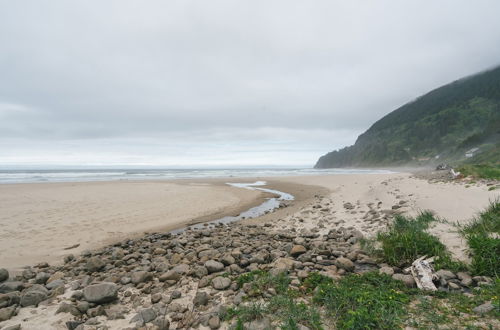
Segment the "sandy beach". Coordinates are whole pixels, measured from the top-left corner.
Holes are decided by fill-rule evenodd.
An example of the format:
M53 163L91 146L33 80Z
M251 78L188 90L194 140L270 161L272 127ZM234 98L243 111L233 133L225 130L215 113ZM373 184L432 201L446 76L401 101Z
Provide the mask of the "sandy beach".
M53 263L61 262L63 256L71 253L76 255L85 250L97 248L109 243L150 232L172 230L192 223L216 219L226 215L235 215L262 202L265 194L259 192L225 185L226 181L254 182L256 178L224 180L220 179L132 182L45 183L39 184L13 184L0 186L0 266L13 270L42 261ZM342 225L353 226L369 236L385 227L385 221L375 221L366 215L375 204L379 210L391 211L394 205L398 205L397 211L413 215L423 210L431 210L448 221L462 223L469 220L499 195L498 191L490 191L484 186L473 186L466 188L463 184L445 183L431 183L408 174L369 174L264 178L272 188L294 194L297 200L289 207L256 219L246 221L257 223L280 220L292 224L289 220L299 217L304 218L297 226L310 228L316 226L319 220L339 220ZM466 260L462 242L451 226L439 223L432 229L459 259ZM328 212L316 213L310 202L313 196L318 194L326 197L322 203L328 203ZM345 209L344 203L352 203L353 209Z
M94 249L108 243L148 232L172 230L193 222L233 215L261 203L264 197L264 193L227 186L222 179L208 183L184 181L180 182L103 182L69 183L17 184L0 185L0 266L13 270L42 261L52 262L60 262L63 256L70 253L77 254L88 249Z

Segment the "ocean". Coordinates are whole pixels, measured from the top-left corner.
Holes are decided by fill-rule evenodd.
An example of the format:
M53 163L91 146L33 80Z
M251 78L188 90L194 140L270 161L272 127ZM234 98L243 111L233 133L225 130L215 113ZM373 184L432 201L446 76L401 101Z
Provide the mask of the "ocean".
M234 168L232 169L74 169L54 170L48 169L18 170L14 169L0 170L0 184L21 183L62 182L81 182L104 181L127 180L160 180L200 178L261 177L291 176L335 174L333 175L351 174L369 174L392 173L391 171L387 170L353 169L323 169L301 168L248 168L240 169Z

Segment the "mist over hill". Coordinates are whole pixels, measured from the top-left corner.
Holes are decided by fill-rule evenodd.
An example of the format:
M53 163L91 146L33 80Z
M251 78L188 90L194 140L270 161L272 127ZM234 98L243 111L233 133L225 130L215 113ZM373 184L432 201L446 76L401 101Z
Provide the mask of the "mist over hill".
M314 168L355 167L397 165L425 165L444 161L455 162L500 162L500 66L490 70L466 77L436 89L400 107L376 122L365 132L358 137L354 145L333 151L323 156L317 162Z

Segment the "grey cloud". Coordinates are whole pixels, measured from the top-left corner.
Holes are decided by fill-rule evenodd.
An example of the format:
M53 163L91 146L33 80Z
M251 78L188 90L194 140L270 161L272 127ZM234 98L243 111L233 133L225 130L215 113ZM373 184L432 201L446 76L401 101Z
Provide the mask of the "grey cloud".
M465 75L500 64L500 3L496 1L379 1L375 2L305 1L56 1L0 1L0 139L17 142L17 152L28 153L32 141L47 140L46 151L55 160L64 148L53 141L68 141L90 154L99 149L96 142L117 146L125 140L134 153L153 157L154 150L145 147L141 141L161 141L164 146L182 140L185 148L200 153L204 146L210 151L221 135L232 145L223 150L233 153L240 147L258 152L260 146L294 142L297 149L286 149L304 162L314 163L304 148L319 153L354 142L355 137L376 120L395 108L429 90ZM7 160L8 149L0 153L0 162ZM268 126L264 139L255 134Z

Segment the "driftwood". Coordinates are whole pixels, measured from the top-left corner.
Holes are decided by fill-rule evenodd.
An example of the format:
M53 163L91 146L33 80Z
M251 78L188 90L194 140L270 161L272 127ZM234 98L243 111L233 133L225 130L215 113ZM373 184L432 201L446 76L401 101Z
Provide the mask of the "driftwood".
M450 173L452 175L453 179L459 178L458 177L462 174L459 172L455 172L453 168L452 170L451 168Z
M426 256L417 259L411 264L413 265L404 270L411 273L419 289L427 291L437 291L437 289L433 282L437 277L431 264L434 260L434 257L425 260Z

